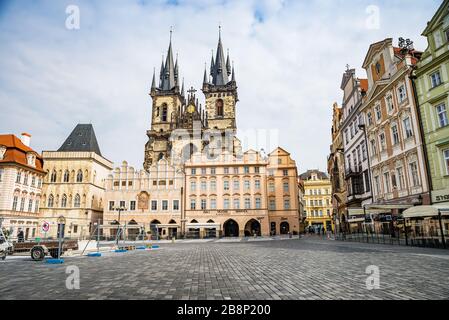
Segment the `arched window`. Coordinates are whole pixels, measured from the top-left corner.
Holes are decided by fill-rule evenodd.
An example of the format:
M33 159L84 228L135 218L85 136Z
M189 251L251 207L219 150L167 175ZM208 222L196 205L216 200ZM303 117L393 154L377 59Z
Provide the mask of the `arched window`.
M56 182L57 175L56 170L53 170L52 175L51 173L51 178L50 182Z
M222 99L218 99L216 102L216 115L220 117L222 117L224 114L223 105L223 101Z
M65 182L69 182L69 172L67 169L64 173L63 181Z
M53 207L54 203L54 196L51 194L48 199L48 207L51 208Z
M168 110L166 105L164 104L162 108L162 121L165 122L167 121L167 116Z
M76 194L74 201L74 206L75 208L79 208L80 206L81 199L79 194Z
M83 180L83 174L81 170L78 170L77 176L77 180L75 181L79 182L82 182Z
M62 208L66 208L67 206L67 197L65 193L62 197L61 202L61 206Z
M162 159L163 159L164 156L163 153L159 153L158 157L158 161Z

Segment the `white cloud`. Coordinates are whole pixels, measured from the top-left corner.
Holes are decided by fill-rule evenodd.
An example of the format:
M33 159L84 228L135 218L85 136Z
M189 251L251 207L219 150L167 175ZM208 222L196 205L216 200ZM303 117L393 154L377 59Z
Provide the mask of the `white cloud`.
M25 131L32 133L32 145L39 150L57 149L78 122L90 122L94 124L102 153L117 164L124 160L137 167L142 166L146 131L150 126L151 100L148 93L154 66L159 71L162 54L166 53L170 25L174 26L173 44L175 52L179 52L181 76L185 78L186 84L200 89L205 62L209 63L212 49L216 49L219 22L223 27L223 41L235 63L240 101L237 106L237 125L244 131L252 129L278 129L281 146L290 151L297 162L300 171L318 167L324 170L329 147L332 103L341 101L340 80L347 63L357 68L359 77L365 77L360 67L370 43L389 37L409 37L415 40L416 48L424 50L427 44L420 35L441 1L344 1L340 0L292 1L269 0L261 1L178 1L176 6L164 1L141 1L79 1L63 2L43 1L37 4L25 4L21 2L8 2L0 7L0 71L0 105L2 112L0 119L0 131L18 133ZM79 5L81 13L81 29L72 31L65 29L65 7L70 4ZM366 29L366 6L379 5L381 21L379 30Z

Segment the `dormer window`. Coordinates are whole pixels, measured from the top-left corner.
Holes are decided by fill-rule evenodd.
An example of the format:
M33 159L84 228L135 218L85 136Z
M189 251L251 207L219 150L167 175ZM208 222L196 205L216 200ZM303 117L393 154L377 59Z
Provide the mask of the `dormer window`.
M381 71L381 66L380 62L377 62L375 66L375 68L377 75L380 75Z
M27 153L26 157L27 159L27 164L30 166L35 167L36 156L32 153Z
M3 160L5 156L6 150L7 150L6 146L0 145L0 160Z

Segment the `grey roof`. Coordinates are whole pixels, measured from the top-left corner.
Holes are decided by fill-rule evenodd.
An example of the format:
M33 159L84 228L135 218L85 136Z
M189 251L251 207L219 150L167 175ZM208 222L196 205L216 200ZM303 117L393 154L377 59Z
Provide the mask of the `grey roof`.
M74 129L69 136L58 150L59 151L69 151L94 152L101 156L100 150L92 124L78 124Z
M326 173L315 169L316 170L308 170L304 173L300 175L301 180L307 180L311 179L312 175L312 174L316 174L318 179L328 179L328 175Z

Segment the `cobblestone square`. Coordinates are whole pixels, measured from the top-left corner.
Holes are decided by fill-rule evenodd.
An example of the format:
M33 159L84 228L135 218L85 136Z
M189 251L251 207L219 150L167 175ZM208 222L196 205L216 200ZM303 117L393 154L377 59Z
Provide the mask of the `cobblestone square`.
M361 299L366 300L389 299L449 299L449 251L405 247L329 241L313 237L297 240L221 243L186 243L162 244L160 250L148 251L133 251L125 253L107 253L100 257L67 257L63 265L50 265L43 262L34 262L27 258L20 259L12 257L0 263L2 278L0 282L0 299L181 299L185 300L272 299L313 299ZM370 290L366 289L366 268L371 265L378 266L380 271L380 289ZM70 290L66 288L67 266L77 266L80 271L80 290Z

